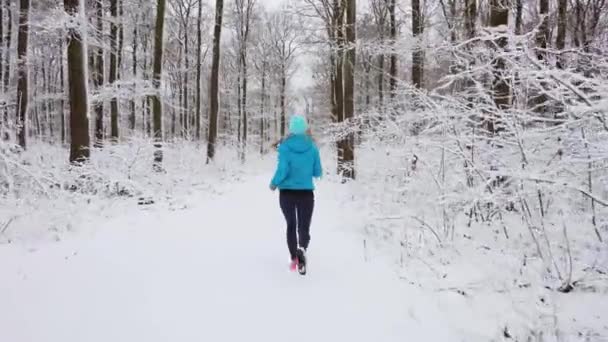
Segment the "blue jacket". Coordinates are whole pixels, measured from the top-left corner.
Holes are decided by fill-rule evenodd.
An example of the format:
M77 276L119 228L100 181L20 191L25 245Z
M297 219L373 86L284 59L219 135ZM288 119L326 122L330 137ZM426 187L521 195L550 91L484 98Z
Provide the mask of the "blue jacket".
M310 137L306 135L290 135L280 143L278 151L278 163L276 171L271 181L271 185L283 190L314 190L313 178L319 178L322 174L322 168L318 148Z

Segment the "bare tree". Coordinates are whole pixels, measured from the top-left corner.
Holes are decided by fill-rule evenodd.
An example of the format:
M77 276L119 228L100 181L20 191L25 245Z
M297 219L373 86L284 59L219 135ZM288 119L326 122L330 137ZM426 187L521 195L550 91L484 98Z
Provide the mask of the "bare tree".
M238 47L238 85L239 89L238 94L240 95L238 107L239 109L239 132L240 130L242 121L242 135L239 140L241 141L240 151L241 160L245 161L245 153L247 142L248 121L247 100L248 68L247 58L248 44L250 29L253 17L253 10L257 0L235 0L235 9L236 21L235 30Z
M70 124L71 144L69 160L73 163L80 163L86 161L90 156L90 142L88 112L87 76L85 70L85 64L86 48L83 42L83 37L80 31L80 27L73 27L68 30L67 48L68 68L68 82L70 105ZM84 18L83 9L80 8L79 0L64 0L64 7L66 12L70 15L79 18Z
M556 44L556 48L561 51L565 48L566 33L567 25L567 18L568 0L559 0L558 5L558 15ZM561 69L564 69L564 64L563 59L560 55L557 59L556 66Z
M28 0L20 0L19 22L17 54L18 58L18 63L17 67L18 73L17 100L17 112L16 116L17 120L17 135L18 143L22 149L26 149L26 138L27 132L26 127L28 107L28 61L27 57L28 45L28 37L30 1Z
M492 87L494 103L499 110L506 109L510 104L510 88L505 75L506 62L502 54L508 43L506 36L505 36L508 23L509 13L506 0L492 0L490 11L490 26L496 28L502 28L502 35L495 39L495 43L497 47L497 52L495 55L493 63L493 78ZM498 122L499 118L492 114L492 116L486 123L487 130L491 133L495 133L499 131Z
M95 111L96 115L95 120L95 146L100 147L102 146L104 135L104 105L103 100L100 99L95 105ZM102 47L96 48L96 62L95 85L99 88L104 86L104 74L105 70L104 65L104 51ZM103 41L104 24L103 26L104 19L103 0L96 0L97 31L100 37L100 41Z
M354 116L354 82L355 76L356 54L355 42L356 40L356 0L344 0L345 14L346 19L345 26L345 36L347 45L345 57L344 70L344 110L343 121L351 120ZM355 179L354 156L354 137L353 133L349 133L345 138L338 143L338 169L340 174L347 178Z
M424 87L424 51L421 46L421 40L424 29L423 22L423 13L421 9L420 0L412 0L411 4L412 6L412 32L415 39L417 39L416 45L412 54L412 82L416 88L420 88Z
M154 39L154 54L153 77L153 83L155 90L155 94L153 98L153 134L156 150L154 154L154 162L153 166L156 171L161 171L163 158L162 147L163 136L162 123L162 106L160 90L162 75L162 63L164 42L163 43L166 3L166 0L158 0L157 5L156 25Z
M397 33L396 12L396 0L385 0L388 1L388 7L390 19L390 30L391 44L394 50L397 37ZM392 100L395 95L397 80L397 53L394 51L392 51L390 59L390 94Z
M370 4L372 11L378 34L379 42L381 46L384 44L387 24L387 17L390 11L389 8L394 4L394 0L372 0ZM385 60L385 56L381 51L377 58L377 76L378 104L381 111L384 106L384 76L385 72L384 68ZM395 38L391 36L391 41ZM389 6L386 6L387 2Z
M294 65L296 54L299 48L298 34L297 29L294 25L295 18L285 11L272 14L268 24L272 39L272 50L276 58L279 76L280 96L280 135L285 137L286 129L286 99L287 83Z
M220 52L220 43L223 12L223 0L216 0L216 7L215 22L213 40L213 49L212 64L210 82L210 101L209 124L208 137L207 158L207 162L210 162L215 157L215 146L217 138L217 129L219 102L219 76Z
M197 48L196 77L196 107L195 111L196 119L195 125L196 135L195 133L196 140L200 140L201 136L201 88L202 66L202 12L203 4L202 0L198 0L198 4L197 27Z
M110 13L112 21L110 23L110 58L109 83L116 88L116 82L118 79L118 34L119 27L117 23L118 21L118 0L110 0ZM116 143L118 139L119 122L118 124L118 101L116 95L113 95L110 103L111 111L110 117L111 135L111 139Z

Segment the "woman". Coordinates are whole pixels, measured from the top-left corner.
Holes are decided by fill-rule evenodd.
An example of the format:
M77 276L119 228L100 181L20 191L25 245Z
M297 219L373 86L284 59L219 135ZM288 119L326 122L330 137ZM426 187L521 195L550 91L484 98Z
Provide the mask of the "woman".
M278 164L270 185L271 190L280 189L280 206L285 218L287 226L287 242L291 260L290 268L293 272L297 268L300 274L306 274L306 253L310 240L310 227L314 204L314 188L313 178L320 178L322 174L322 168L318 148L308 133L308 124L303 116L295 115L290 119L289 130L290 135L280 142L278 153Z

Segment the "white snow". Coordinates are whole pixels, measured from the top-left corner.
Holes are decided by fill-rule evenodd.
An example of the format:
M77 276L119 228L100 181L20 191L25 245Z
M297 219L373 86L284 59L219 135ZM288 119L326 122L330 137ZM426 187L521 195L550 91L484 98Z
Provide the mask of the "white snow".
M395 169L377 154L359 154L361 159L375 160L373 169L362 169L358 182L343 184L328 174L318 185L307 276L289 272L284 224L277 197L267 186L275 163L273 154L240 164L236 152L222 151L224 158L211 165L190 157L201 152L191 145L166 145L166 174L150 174L151 144L135 143L98 152L84 179L60 168L58 161L41 157L54 151L34 146L18 169L9 170L15 190L0 206L0 231L7 218L15 218L0 235L0 342L163 341L438 341L605 341L608 334L608 301L605 272L608 251L601 244L590 245L581 251L573 278L579 282L575 291L566 294L545 288L541 261L535 256L525 228L514 218L506 222L512 239L502 239L502 230L481 225L466 228L466 222L456 221L458 238L439 247L430 233L402 217L431 208L424 187L409 182L406 195L391 200L395 184L381 172ZM51 186L48 197L36 195L47 184L78 184L81 191L72 192ZM572 223L572 243L583 247L588 243ZM324 155L324 167L331 173L333 152ZM156 203L138 207L138 197L152 197ZM124 187L136 197L118 196L115 191Z
M330 195L332 188L321 188L317 194L316 212L313 221L309 273L304 277L288 271L283 219L278 208L276 194L266 189L268 174L247 179L216 199L200 192L196 207L180 211L142 210L103 222L103 229L76 235L57 243L7 244L0 246L0 340L13 342L46 341L286 341L402 341L407 338L441 341L450 340L452 332L432 309L426 307L420 291L399 280L389 268L377 263L365 262L359 240L339 223L342 214Z

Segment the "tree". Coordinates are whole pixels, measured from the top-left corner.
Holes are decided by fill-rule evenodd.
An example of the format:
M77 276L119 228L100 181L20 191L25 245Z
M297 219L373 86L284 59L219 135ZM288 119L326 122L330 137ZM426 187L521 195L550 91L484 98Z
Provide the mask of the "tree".
M195 125L196 135L196 140L200 140L201 136L201 88L202 66L202 56L201 58L202 50L202 27L201 29L202 21L202 10L203 4L202 0L198 0L198 4L197 27L197 56L196 79L196 120Z
M245 161L245 155L247 140L248 121L247 100L248 68L247 58L248 42L253 12L256 0L235 0L235 13L237 17L235 28L238 44L238 58L239 82L238 86L240 95L238 108L240 109L239 118L239 128L242 121L242 133L240 150L241 160Z
M394 0L372 0L372 2L370 3L379 38L379 42L381 46L384 45L386 29L386 19L388 14L392 8L391 6L394 5ZM384 106L384 77L385 71L384 69L385 55L380 51L377 58L377 75L378 103L381 111ZM391 36L391 43L393 42L395 37ZM391 23L391 35L392 33L392 21ZM391 73L393 66L391 62ZM394 89L391 88L391 95ZM388 7L384 4L388 3Z
M95 105L95 114L96 112L95 121L95 147L101 147L103 143L104 133L104 109L103 100L100 99ZM102 47L96 48L96 62L95 85L99 88L103 87L104 83L104 51ZM104 19L103 16L103 0L95 0L96 7L97 29L100 38L103 38L104 27L103 24Z
M540 63L546 63L547 57L547 50L549 38L550 31L549 30L549 17L548 19L549 5L548 0L539 0L539 13L541 22L538 31L536 35L536 42L537 46L536 51L536 56ZM539 106L535 109L540 112L546 112L546 107L547 97L543 92L535 99L535 103Z
M27 124L26 126L28 107L28 66L27 64L28 38L30 0L20 0L19 22L18 35L18 44L17 49L18 59L18 63L17 67L18 71L17 102L17 112L16 116L17 120L17 135L18 143L22 149L26 149Z
M88 111L87 84L87 76L85 72L85 62L86 51L80 31L81 27L70 27L68 31L67 44L68 72L68 82L70 106L70 123L71 145L69 159L71 163L81 163L87 160L90 156L90 145ZM83 18L84 16L79 4L79 0L64 0L64 7L66 12L70 15L77 18ZM76 23L81 20L75 20Z
M286 104L287 82L293 69L296 55L299 48L298 35L297 29L294 25L295 19L285 11L272 14L269 22L273 49L272 50L275 57L278 69L280 98L280 134L282 138L286 133Z
M345 56L344 71L344 108L343 121L348 121L354 117L354 87L356 56L356 49L355 45L356 39L356 0L344 0L344 6L346 15L345 30L345 35L347 46ZM338 143L338 169L340 174L347 178L355 179L354 156L354 137L353 133L349 133L343 140Z
M565 47L566 32L567 26L567 12L568 4L567 0L559 0L558 5L558 16L557 27L556 48L561 51L563 51ZM564 68L564 62L562 57L558 56L556 64L557 68L562 69Z
M117 0L110 0L110 12L112 19L110 26L110 66L109 83L114 87L116 87L116 82L118 78L118 32L119 28L117 23L118 21L118 4ZM118 101L116 95L113 95L110 103L111 111L110 121L111 125L111 139L115 142L117 142L119 133L118 116Z
M498 110L504 110L510 105L510 88L505 76L506 61L502 55L502 51L506 48L508 41L505 35L507 30L509 14L508 8L505 0L492 0L490 11L490 26L494 28L499 36L495 39L496 51L492 65L493 67L493 74L492 89L494 102ZM493 115L486 123L486 127L489 133L497 133L499 129L496 115Z
M420 88L424 87L424 51L421 47L421 40L424 28L423 25L423 16L420 4L420 0L412 0L412 31L414 39L417 39L415 48L412 53L412 82L416 88Z
M157 5L156 25L154 39L154 52L153 75L153 84L155 91L153 98L153 134L156 150L154 154L154 169L157 171L161 171L163 158L162 147L163 136L162 125L162 107L160 90L162 75L162 69L164 26L165 18L166 0L158 0Z
M396 8L395 0L385 0L389 2L388 7L390 19L390 29L391 45L394 51L397 36L397 29L395 8ZM397 52L393 51L390 58L390 79L389 83L390 87L390 94L392 100L395 95L397 80Z
M223 0L216 0L216 6L215 23L213 39L213 49L212 64L210 82L210 101L209 124L208 137L207 158L207 162L210 162L215 157L215 147L217 136L217 127L219 103L219 73L220 51L220 45L221 31L223 12Z

